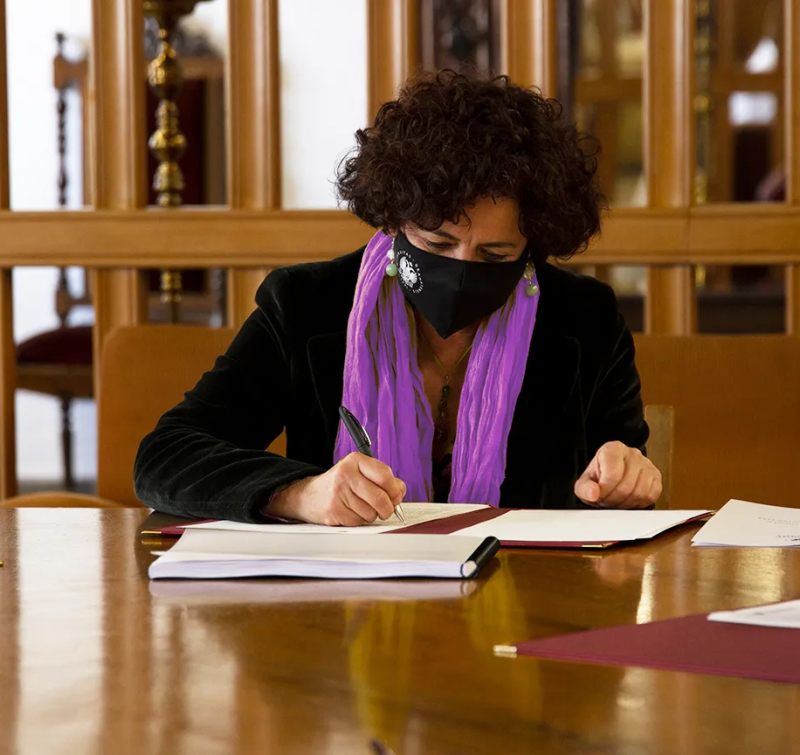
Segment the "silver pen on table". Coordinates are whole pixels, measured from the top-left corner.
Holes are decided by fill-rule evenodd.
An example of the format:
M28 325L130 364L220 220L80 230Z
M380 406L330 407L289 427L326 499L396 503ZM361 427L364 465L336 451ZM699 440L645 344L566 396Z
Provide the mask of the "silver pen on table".
M375 458L371 450L371 441L365 429L358 419L345 407L341 405L339 412L341 418L347 431L354 443L358 452L368 457ZM406 520L400 503L395 508L396 514L402 523L406 525Z

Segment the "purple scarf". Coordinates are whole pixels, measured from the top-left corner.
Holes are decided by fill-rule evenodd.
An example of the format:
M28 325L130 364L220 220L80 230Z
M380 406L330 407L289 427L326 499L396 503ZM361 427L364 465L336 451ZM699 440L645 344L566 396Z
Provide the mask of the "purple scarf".
M432 449L434 424L417 359L417 331L398 279L384 276L392 238L379 231L371 240L364 253L348 325L342 402L364 425L372 440L374 454L407 484L406 501L427 502L432 500ZM508 434L524 376L540 293L530 297L523 292L528 282L523 278L506 304L481 323L475 338L460 399L449 502L499 504L500 488L505 476ZM356 450L347 432L340 426L335 448L334 462Z

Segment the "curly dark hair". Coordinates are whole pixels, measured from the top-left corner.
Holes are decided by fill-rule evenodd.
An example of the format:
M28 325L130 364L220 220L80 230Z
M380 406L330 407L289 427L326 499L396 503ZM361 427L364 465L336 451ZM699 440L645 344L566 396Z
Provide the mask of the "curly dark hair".
M563 119L561 105L534 90L517 87L504 76L491 79L449 70L419 75L408 82L397 99L383 104L372 127L356 131L357 147L339 166L337 187L341 199L355 215L373 227L389 231L410 223L431 231L446 221L457 223L467 207L482 197L505 197L516 200L520 208L520 231L528 240L534 263L552 258L568 258L585 250L591 237L600 230L600 214L606 203L595 181L598 149L596 143Z

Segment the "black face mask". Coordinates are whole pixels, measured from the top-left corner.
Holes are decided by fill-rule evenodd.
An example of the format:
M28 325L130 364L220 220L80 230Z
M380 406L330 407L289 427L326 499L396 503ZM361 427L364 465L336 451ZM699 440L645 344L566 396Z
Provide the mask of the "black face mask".
M404 234L398 233L394 244L399 280L407 301L424 316L444 340L503 306L522 277L527 263L527 254L523 253L518 261L489 263L463 261L427 252L411 244Z

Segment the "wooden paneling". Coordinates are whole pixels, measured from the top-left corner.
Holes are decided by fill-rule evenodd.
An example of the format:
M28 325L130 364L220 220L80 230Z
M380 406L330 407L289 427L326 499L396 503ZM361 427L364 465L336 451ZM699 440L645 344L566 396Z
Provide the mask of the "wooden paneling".
M368 46L368 105L367 122L371 122L381 104L395 98L398 90L419 65L418 0L367 0Z
M143 7L141 3L116 0L94 0L92 32L93 48L90 79L91 123L93 150L92 194L95 208L122 211L144 207L146 200L146 179L144 98ZM143 313L144 289L141 276L133 269L113 270L100 269L93 274L93 299L96 312L94 332L94 358L97 391L99 387L97 379L104 341L109 332L117 326L139 322ZM43 246L41 237L37 246Z
M278 210L281 204L280 91L280 70L278 20L278 0L243 0L229 3L229 63L226 81L228 124L228 183L231 208L250 210ZM240 326L254 308L255 291L267 273L267 269L239 270L229 267L227 275L227 323L235 327Z
M14 265L75 264L87 266L196 267L226 265L237 267L275 266L328 258L356 249L368 241L374 231L343 211L268 211L262 212L182 209L177 211L42 213L0 213L0 267L7 261Z
M691 200L691 119L690 115L691 79L691 13L690 0L653 0L645 3L646 48L644 101L647 126L645 130L645 164L649 206L656 208L687 207ZM645 324L648 333L689 334L696 328L696 301L692 268L682 266L668 269L651 268L648 272L648 289Z
M342 210L253 211L184 209L168 213L154 211L118 212L0 212L0 266L31 265L79 265L91 267L214 267L222 264L240 268L275 267L301 262L329 259L357 249L368 241L374 231ZM743 206L711 205L693 208L615 209L604 224L602 235L594 240L585 256L576 258L573 264L630 264L661 265L699 263L716 264L800 264L800 207L764 204Z
M536 86L547 96L555 96L558 87L557 12L557 0L502 0L501 52L503 71L513 82L522 86Z

